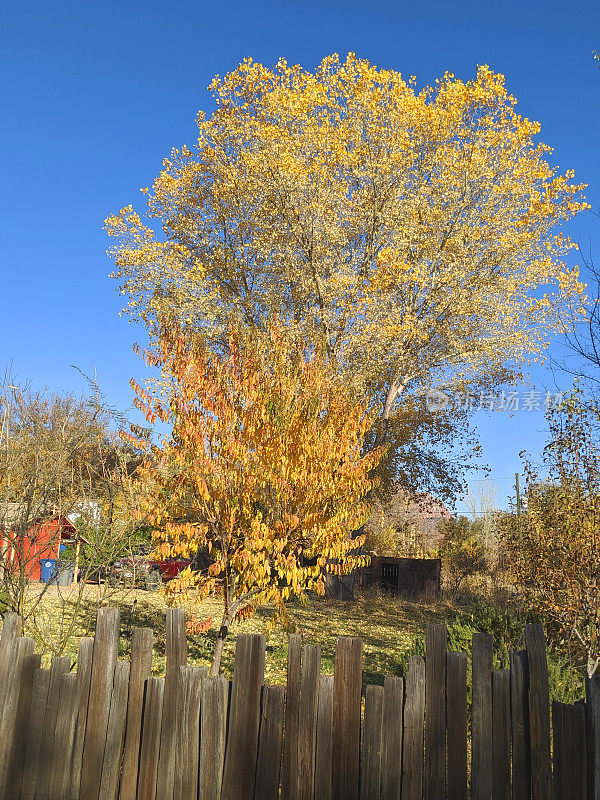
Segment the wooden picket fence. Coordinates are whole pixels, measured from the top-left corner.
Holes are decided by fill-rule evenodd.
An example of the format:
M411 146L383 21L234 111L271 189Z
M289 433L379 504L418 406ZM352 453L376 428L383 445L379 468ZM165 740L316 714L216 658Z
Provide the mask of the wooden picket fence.
M465 800L469 792L473 800L600 800L600 679L588 680L586 700L570 705L555 703L550 709L545 642L541 626L525 627L526 650L511 653L509 669L493 670L493 641L486 633L473 635L470 731L467 709L467 655L448 651L445 625L429 625L426 638L426 657L412 656L405 676L386 676L383 685L368 686L362 702L362 641L358 638L340 637L336 647L334 677L322 676L320 648L302 644L299 635L290 636L286 686L264 684L265 640L260 634L237 637L234 679L208 678L204 668L188 667L184 616L180 610L167 611L166 677L151 677L153 631L146 628L133 629L130 661L118 660L119 611L106 607L98 612L95 637L80 640L77 671L72 673L69 657L54 657L50 669L42 669L31 639L20 637L20 618L7 613L0 642L0 799L5 800L350 800Z

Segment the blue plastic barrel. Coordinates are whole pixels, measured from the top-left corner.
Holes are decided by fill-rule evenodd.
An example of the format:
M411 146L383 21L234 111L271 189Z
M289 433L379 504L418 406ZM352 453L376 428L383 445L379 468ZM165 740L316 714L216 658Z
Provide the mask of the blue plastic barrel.
M55 572L56 568L56 559L41 559L40 562L40 580L43 582L48 583L53 576Z

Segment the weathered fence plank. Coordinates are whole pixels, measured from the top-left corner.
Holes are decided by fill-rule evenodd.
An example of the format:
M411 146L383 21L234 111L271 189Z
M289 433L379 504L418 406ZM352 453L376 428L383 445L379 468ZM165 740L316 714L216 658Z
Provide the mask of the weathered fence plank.
M317 715L316 747L314 796L320 800L331 800L332 794L332 759L333 737L333 710L334 682L331 676L320 676Z
M89 800L98 800L101 780L103 756L106 739L114 674L118 651L120 613L118 609L110 608L99 608L97 615L91 673L87 721L85 733L80 790L81 796Z
M360 800L380 800L382 767L384 687L380 686L368 686L366 690L363 735L360 785Z
M40 710L46 706L48 699L48 693L50 681L50 670L42 669L36 669L34 676L30 716L29 721L25 760L26 768L23 773L22 800L34 800L38 772L39 756L42 738L42 724L40 724Z
M285 704L285 687L264 685L262 691L261 714L254 800L278 800L283 736L283 731ZM314 759L314 746L312 753Z
M0 640L0 729L4 732L8 731L6 718L12 704L12 689L15 683L15 672L18 655L19 641L21 630L21 620L18 614L11 612L5 612L2 633ZM3 785L12 747L12 731L6 736L0 737L0 789Z
M65 792L65 800L79 800L84 741L87 722L87 716L90 688L94 641L90 636L81 639L79 643L76 679L76 697L77 717L72 749L70 756L71 767L68 786Z
M34 652L34 639L24 637L17 639L16 658L8 677L9 684L11 688L6 696L1 730L2 734L1 739L2 743L0 767L0 796L5 795L9 786L8 781L8 773L12 771L12 759L14 744L15 731L17 724L17 715L22 678L24 660Z
M529 724L531 755L532 799L537 800L551 800L553 794L550 737L550 720L549 687L546 649L543 628L538 624L525 624L525 639L527 652L529 676Z
M447 656L446 695L447 719L447 777L448 797L454 800L467 800L467 786L468 766L467 762L468 748L467 713L467 654L460 652L449 652Z
M175 800L188 800L197 796L200 735L201 692L203 679L207 673L207 668L189 667L181 666L180 670L177 724L175 778L174 794Z
M154 634L152 628L143 628L135 627L133 631L131 643L130 671L127 707L126 730L121 780L119 790L119 800L136 800L136 794L141 734L144 688L146 678L151 675Z
M510 670L493 670L492 679L492 793L493 800L505 800L510 797L511 781L511 738L510 715Z
M18 702L11 756L7 773L7 800L19 800L23 778L23 774L25 763L29 722L30 718L34 678L36 670L40 668L41 660L40 654L29 654L24 656L21 668L18 692Z
M173 800L174 788L177 699L179 676L179 668L187 664L187 643L185 625L185 615L182 609L168 608L166 616L166 667L163 708L163 714L157 784L157 797L161 800Z
M228 737L221 793L221 800L252 800L254 790L260 716L261 689L264 677L265 655L265 636L254 634L237 636L235 664L231 700Z
M301 687L299 711L299 723L297 769L297 780L295 786L295 796L300 800L312 800L314 788L315 755L316 739L317 711L321 662L321 647L308 645L303 648L301 672Z
M54 740L60 701L60 687L63 674L69 672L71 661L69 657L54 657L51 664L49 688L43 716L41 740L38 763L38 774L35 789L36 798L44 800L49 796L51 776L53 769Z
M362 670L362 642L361 638L341 637L337 640L335 655L334 678L333 742L332 761L332 800L358 800L359 786Z
M289 635L288 646L287 681L286 696L284 750L281 795L282 800L293 800L296 783L298 756L299 717L301 670L301 636L297 634ZM292 775L295 779L292 785Z
M139 772L137 794L137 800L160 800L156 794L157 773L159 756L164 690L164 679L150 677L146 680L139 766Z
M600 674L596 674L592 677L586 676L586 749L588 794L589 800L600 800Z
M103 800L116 800L118 795L120 771L124 740L127 708L127 697L129 682L130 665L128 661L117 661L115 666L113 686L102 768L102 773L99 797Z
M70 757L77 716L76 701L76 673L65 672L61 675L59 688L60 700L58 705L48 795L49 800L63 800L69 779ZM42 792L36 793L39 798L43 797Z
M553 783L554 793L556 800L560 800L564 797L565 785L565 776L564 772L565 768L566 754L564 730L564 712L565 704L556 701L552 701L552 708L553 761Z
M401 800L402 772L403 715L404 693L404 678L394 676L386 676L384 680L383 735L382 770L382 795L385 800Z
M425 701L425 661L421 656L415 655L410 658L406 678L406 695L404 709L402 796L403 800L421 800L423 791L424 727Z
M228 711L229 682L224 676L213 678L207 678L202 682L201 699L201 722L200 745L199 781L199 800L220 800L226 745L226 734Z
M445 624L429 624L426 631L426 664L425 717L426 721L425 732L425 797L429 800L444 800L446 793L446 663L447 633Z
M571 732L572 752L572 760L574 773L573 788L573 792L572 796L573 800L587 800L588 795L587 786L586 741L586 728L585 705L585 701L579 701L574 704L572 712L572 728Z
M474 633L472 639L472 749L471 794L473 800L489 800L492 789L492 680L493 658L493 641L491 636L481 633Z
M527 655L526 651L518 651L510 650L511 711L512 765L512 800L530 800L531 792L531 778L529 732L528 670Z

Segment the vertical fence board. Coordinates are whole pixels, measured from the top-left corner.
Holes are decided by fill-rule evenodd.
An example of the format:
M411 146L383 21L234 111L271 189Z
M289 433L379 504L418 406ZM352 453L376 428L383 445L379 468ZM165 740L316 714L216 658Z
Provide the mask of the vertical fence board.
M131 643L130 674L127 707L126 730L124 749L122 774L119 791L119 800L136 800L136 794L143 708L144 686L146 678L151 674L154 634L152 628L143 628L135 627L133 631Z
M185 625L185 615L183 609L169 608L166 615L166 670L164 690L163 714L157 782L157 797L161 800L173 800L174 786L177 698L180 667L187 664L187 643Z
M85 735L90 688L94 640L90 637L81 638L79 643L76 682L76 698L77 716L71 756L71 765L69 781L65 794L65 800L79 800L84 741Z
M492 788L492 689L493 643L492 637L486 634L474 633L472 640L472 748L471 793L473 800L489 800Z
M38 772L39 756L42 738L42 724L40 724L40 709L45 708L48 700L48 693L50 681L50 670L42 669L36 669L34 676L31 707L29 721L25 761L26 767L23 773L22 800L34 800Z
M529 681L529 723L531 754L532 800L551 800L553 795L550 747L550 720L549 687L546 650L543 629L540 624L525 624L525 639L528 659Z
M207 674L207 668L187 667L181 666L180 671L177 724L176 749L175 781L174 794L175 800L195 800L197 796L198 781L201 699L202 678Z
M127 696L129 683L130 663L126 661L117 661L114 672L113 686L102 768L102 773L99 797L103 800L116 800L118 795L119 781L125 730L127 707Z
M447 741L448 797L454 800L467 800L467 765L468 743L467 718L467 654L460 652L449 652L447 656L446 695L447 717Z
M600 673L590 677L586 675L586 744L588 796L589 800L600 800Z
M554 795L556 800L560 800L564 795L565 780L564 769L565 756L564 745L564 704L553 700L552 705L553 765L553 781Z
M119 634L119 610L112 608L100 608L98 611L92 661L88 709L87 722L85 731L80 793L87 800L98 800L101 779L103 755L105 747L115 666L117 661Z
M261 689L264 677L265 653L265 636L254 634L248 635L238 635L236 643L236 652L231 701L229 728L221 795L221 800L252 800L254 790L260 716Z
M333 736L333 703L334 687L333 678L329 676L320 676L317 715L316 747L314 796L320 800L331 800L332 794L332 758Z
M256 777L254 800L278 800L282 750L285 703L285 686L269 686L265 685L262 689L262 699Z
M361 638L339 637L336 645L334 675L333 741L332 762L332 800L357 800L359 789L359 770L361 713L362 661L362 642Z
M510 719L510 671L504 670L494 670L492 676L492 728L493 732L492 743L492 794L493 800L505 800L510 797L511 756L510 747L511 742Z
M24 656L21 668L19 687L19 694L11 757L7 773L7 800L18 800L20 796L26 754L28 730L31 708L35 671L40 668L41 658L40 654L29 654Z
M445 696L446 682L446 659L447 633L445 624L429 624L426 633L426 645L425 736L425 797L429 800L444 800L446 793L446 700Z
M281 794L282 800L293 800L296 783L298 750L297 745L299 733L299 714L301 671L301 637L297 634L289 635L288 646L287 681L286 694L284 753ZM294 783L291 782L294 775Z
M572 796L573 800L587 800L586 736L585 728L586 724L585 713L585 703L582 701L577 701L572 708L571 746L572 744L571 758L573 765L574 777L572 787Z
M199 800L220 800L226 744L226 733L228 713L229 682L224 676L214 678L208 678L203 681L201 692L201 723L200 746L199 781Z
M421 800L423 791L423 758L425 698L425 661L420 655L410 657L406 679L406 695L404 712L402 796L403 800Z
M8 783L9 774L12 770L12 760L17 723L17 715L23 675L23 667L25 659L33 654L34 644L33 639L23 637L16 640L17 644L15 661L8 675L9 689L6 696L1 730L2 734L1 740L2 744L0 766L0 794L5 795L10 787Z
M76 717L76 673L64 672L60 679L59 692L60 696L58 705L48 794L49 800L62 800L69 781L70 757L73 737L75 729Z
M155 800L160 743L164 692L164 679L150 677L146 680L143 715L142 732L139 762L139 772L137 794L137 800Z
M314 789L315 756L316 740L317 710L321 661L321 651L319 646L308 646L303 647L301 673L301 687L299 711L299 728L298 743L296 797L300 800L312 800Z
M38 775L35 788L36 799L43 800L49 796L51 775L53 768L54 741L60 698L60 687L63 674L69 672L71 662L69 657L54 657L51 664L49 688L43 718L41 740L38 763Z
M384 687L380 686L368 686L366 690L363 735L360 784L360 800L380 800L382 765L382 751Z
M531 781L529 729L528 672L527 652L510 650L511 713L512 759L512 800L530 800L531 792Z
M11 712L13 704L13 694L12 689L15 684L21 628L21 619L15 612L5 612L2 633L0 640L0 728L3 732L8 731L8 721L7 717ZM12 730L5 736L0 737L0 788L3 788L6 771L12 747Z
M383 735L382 770L382 795L385 800L401 800L402 770L403 713L404 693L404 679L396 676L386 676L384 680Z

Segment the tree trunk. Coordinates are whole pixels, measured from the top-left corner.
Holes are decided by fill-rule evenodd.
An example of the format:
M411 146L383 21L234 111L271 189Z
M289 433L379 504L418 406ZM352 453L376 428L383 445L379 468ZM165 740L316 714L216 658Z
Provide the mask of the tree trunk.
M221 627L215 645L209 676L212 677L218 677L220 670L221 661L225 640L228 634L231 620L226 614L223 618Z

